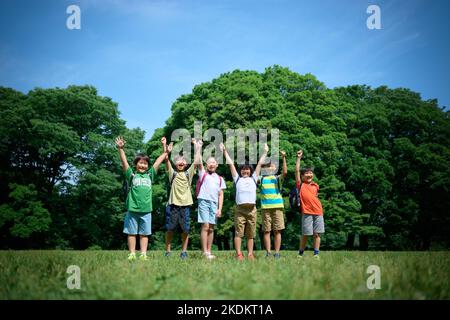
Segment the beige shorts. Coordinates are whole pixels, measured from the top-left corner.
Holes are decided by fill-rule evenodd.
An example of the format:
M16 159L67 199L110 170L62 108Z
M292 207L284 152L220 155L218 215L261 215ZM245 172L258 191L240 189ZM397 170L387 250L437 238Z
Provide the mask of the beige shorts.
M279 208L275 208L273 209L262 209L263 225L263 230L264 232L277 231L285 229L284 218L284 214L283 209Z
M247 239L251 239L255 238L256 234L256 205L251 205L246 204L242 205L237 205L235 209L234 225L235 227L235 237L244 237L244 233Z

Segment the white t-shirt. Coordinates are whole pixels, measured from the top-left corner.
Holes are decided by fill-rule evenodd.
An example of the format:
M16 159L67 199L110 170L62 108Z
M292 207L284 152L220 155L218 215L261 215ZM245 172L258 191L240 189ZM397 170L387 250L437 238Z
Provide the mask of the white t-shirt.
M217 203L218 199L219 191L222 189L226 189L226 185L224 179L217 174L216 173L210 174L207 173L200 188L199 193L197 197L199 199L203 199L213 201ZM207 171L203 170L199 170L198 173L199 176L198 179L202 180L203 174Z
M236 187L236 204L240 205L241 204L256 204L256 193L257 187L256 183L257 181L257 177L255 173L250 177L244 177L234 176L233 179L235 183Z

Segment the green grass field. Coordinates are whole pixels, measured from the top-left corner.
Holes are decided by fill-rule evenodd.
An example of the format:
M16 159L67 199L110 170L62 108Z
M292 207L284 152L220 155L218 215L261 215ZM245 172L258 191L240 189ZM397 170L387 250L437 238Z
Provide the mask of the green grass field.
M295 251L283 252L281 260L265 259L261 251L257 252L257 261L235 261L233 252L215 252L217 259L210 261L202 259L199 252L189 252L189 260L181 261L175 251L171 258L165 258L162 251L149 251L149 261L136 261L131 263L126 260L127 252L123 251L0 251L0 299L264 299L450 299L450 252L351 252L347 251L321 252L321 259L316 261L308 251L303 259L299 259ZM381 272L381 289L368 290L366 282L370 276L366 269L371 265L379 265ZM74 264L80 267L80 277L81 289L67 289L67 267Z

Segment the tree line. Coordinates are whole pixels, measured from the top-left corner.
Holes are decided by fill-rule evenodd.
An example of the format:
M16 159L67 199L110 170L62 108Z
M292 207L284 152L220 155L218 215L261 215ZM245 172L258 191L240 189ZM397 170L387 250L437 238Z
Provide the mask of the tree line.
M172 105L172 111L163 128L156 129L150 141L144 141L144 130L127 128L112 98L99 96L93 86L70 86L66 88L35 89L25 94L10 88L0 87L0 245L2 249L41 248L82 249L92 248L115 249L123 248L124 180L114 139L119 134L127 140L127 158L132 159L137 152L148 153L153 162L161 152L160 138L171 134L176 128L185 128L194 133L194 121L202 121L203 129L216 128L223 132L231 128L278 128L280 133L280 150L286 150L288 163L288 176L284 184L286 227L283 236L283 249L297 249L300 230L299 214L288 207L287 195L294 185L295 151L301 148L304 152L303 164L314 167L323 205L326 230L321 242L324 249L346 249L413 250L448 249L450 242L449 192L450 182L450 136L449 111L439 105L437 100L423 100L419 94L405 88L391 89L384 86L376 88L360 85L330 89L310 74L301 75L279 66L271 66L263 72L235 70L194 87L191 93L180 96ZM228 169L222 164L217 170L227 181L223 213L216 230L216 244L219 249L232 249L234 189ZM153 187L154 215L150 249L162 249L164 245L164 210L167 200L168 179L162 168ZM199 230L196 221L196 202L191 213L193 229L191 233L190 250L199 248Z

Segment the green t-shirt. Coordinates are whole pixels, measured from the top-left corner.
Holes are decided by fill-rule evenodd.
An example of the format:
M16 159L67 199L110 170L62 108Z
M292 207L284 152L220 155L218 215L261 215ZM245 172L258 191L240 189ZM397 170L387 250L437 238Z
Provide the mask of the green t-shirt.
M152 211L152 183L156 174L154 169L152 168L144 173L135 172L133 177L133 171L130 166L125 173L125 176L128 182L130 182L129 186L129 190L126 201L126 207L129 211L133 212L148 213Z
M186 176L186 172L178 172L173 179L174 170L170 164L168 172L169 182L173 177L169 198L169 204L173 204L179 206L189 206L193 204L193 201L191 189L191 185L194 174L194 165L192 164L187 171L188 177Z

